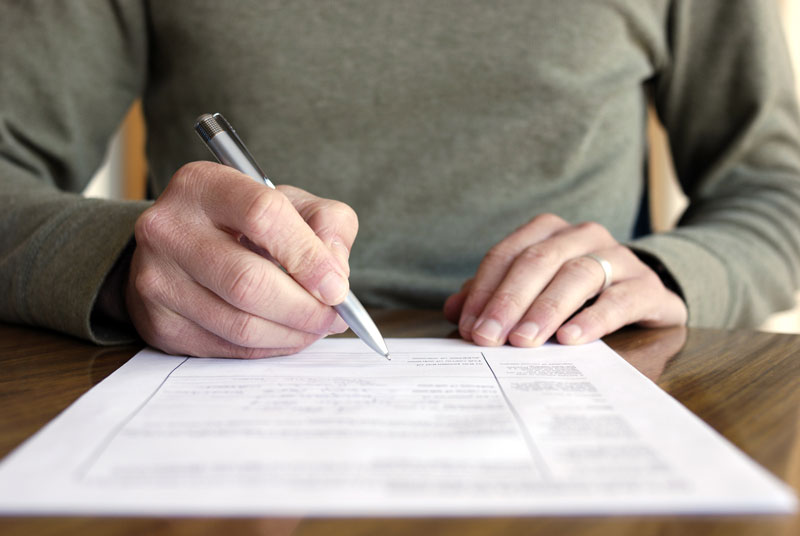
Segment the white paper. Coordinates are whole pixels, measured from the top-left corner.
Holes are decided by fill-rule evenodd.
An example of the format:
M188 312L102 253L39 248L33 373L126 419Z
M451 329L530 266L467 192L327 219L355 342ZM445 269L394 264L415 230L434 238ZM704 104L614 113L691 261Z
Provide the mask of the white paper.
M746 457L601 342L575 347L548 344L540 349L481 348L460 340L390 339L391 362L375 355L356 339L328 339L294 356L258 360L190 359L144 350L85 395L0 463L0 513L257 516L262 515L471 515L691 513L789 513L797 507L793 491Z

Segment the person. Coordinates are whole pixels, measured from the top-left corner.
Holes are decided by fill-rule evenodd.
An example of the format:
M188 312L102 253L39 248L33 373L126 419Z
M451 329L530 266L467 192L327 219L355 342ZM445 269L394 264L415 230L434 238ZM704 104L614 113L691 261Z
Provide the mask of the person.
M790 307L800 272L800 126L790 66L774 3L745 0L599 0L595 2L512 1L497 5L468 1L224 2L86 1L76 2L4 2L0 24L0 244L0 320L48 327L104 344L128 340L133 330L150 344L168 352L204 356L260 357L289 353L345 326L332 309L350 288L372 307L442 307L464 338L481 345L538 346L551 337L570 345L595 339L626 325L754 326L770 312ZM142 98L147 126L150 203L87 199L78 195L98 165L106 143L133 99ZM657 235L648 231L645 118L650 101L667 129L680 184L691 201L675 230ZM195 118L205 112L222 112L235 126L278 187L274 192L215 162L191 131Z

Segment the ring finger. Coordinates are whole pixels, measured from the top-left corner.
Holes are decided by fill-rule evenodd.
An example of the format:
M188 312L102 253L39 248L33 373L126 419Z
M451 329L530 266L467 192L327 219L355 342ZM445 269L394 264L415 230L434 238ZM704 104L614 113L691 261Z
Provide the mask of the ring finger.
M583 255L569 260L561 268L507 336L511 345L528 347L541 345L550 338L561 325L590 299L604 291L607 283L611 285L627 280L638 273L639 262L630 262L633 256L626 247L618 246L592 253L612 266L611 281L607 282L606 273L600 261L587 255Z
M562 267L572 259L603 245L607 247L615 243L608 233L598 233L593 226L580 225L571 227L529 247L519 254L501 281L493 289L474 325L471 335L472 340L478 344L490 346L503 344L510 329L518 323L521 318ZM465 303L464 310L470 305Z
M559 217L548 214L538 216L518 229L501 242L491 249L481 262L475 277L472 282L461 307L459 322L459 331L464 340L471 340L474 327L479 319L481 314L510 269L516 264L520 256L530 249L530 244L536 244L547 240L560 231L569 229L569 224Z

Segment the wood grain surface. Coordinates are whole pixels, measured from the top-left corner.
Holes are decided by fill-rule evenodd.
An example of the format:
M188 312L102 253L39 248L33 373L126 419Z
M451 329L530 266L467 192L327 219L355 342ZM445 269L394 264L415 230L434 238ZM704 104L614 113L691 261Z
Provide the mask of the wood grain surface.
M606 337L605 341L643 373L760 464L800 492L800 336L753 332L677 328L654 330L630 328ZM800 515L788 516L668 517L564 517L389 519L181 519L162 518L0 517L0 535L115 534L180 535L233 534L284 535L466 535L488 534L631 535L800 535ZM7 454L93 386L114 371L142 348L138 345L103 348L51 332L0 324L0 457ZM374 316L386 337L455 337L457 332L435 311L374 311Z

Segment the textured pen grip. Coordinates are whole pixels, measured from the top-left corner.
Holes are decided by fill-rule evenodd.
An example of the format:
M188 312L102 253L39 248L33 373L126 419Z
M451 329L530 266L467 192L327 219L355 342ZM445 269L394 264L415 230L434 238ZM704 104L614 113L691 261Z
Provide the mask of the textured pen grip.
M207 142L208 142L217 134L223 131L223 129L215 117L210 114L203 114L198 119L195 125L195 128L199 135Z

